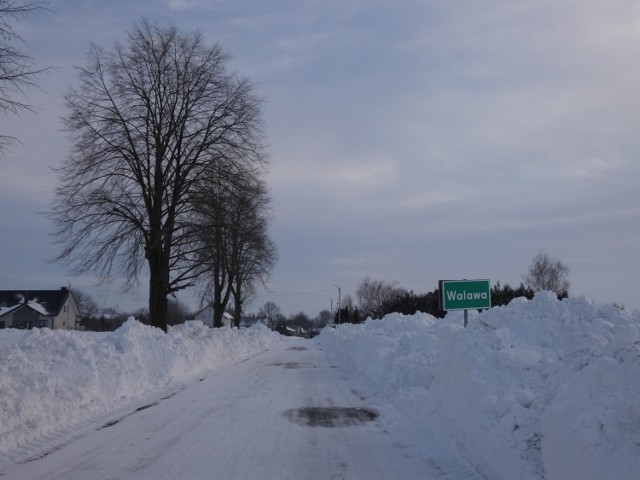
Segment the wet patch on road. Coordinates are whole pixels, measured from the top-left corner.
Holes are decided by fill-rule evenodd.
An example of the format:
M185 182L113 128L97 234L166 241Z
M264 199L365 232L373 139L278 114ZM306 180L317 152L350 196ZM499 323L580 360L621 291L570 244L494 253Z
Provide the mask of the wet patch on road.
M305 363L295 362L290 361L288 362L278 362L265 364L268 366L273 367L283 367L286 369L293 369L306 368L310 369L323 368L337 368L333 365L314 365L309 363Z
M333 427L347 427L360 425L375 420L379 415L377 411L373 409L357 407L303 407L285 411L284 416L292 422L302 426L335 428Z
M307 347L293 346L295 347L291 347L287 349L289 350L298 351L302 351L307 350Z
M303 365L298 362L278 362L274 363L271 363L267 365L269 366L282 367L289 369L295 369L303 367L301 366Z

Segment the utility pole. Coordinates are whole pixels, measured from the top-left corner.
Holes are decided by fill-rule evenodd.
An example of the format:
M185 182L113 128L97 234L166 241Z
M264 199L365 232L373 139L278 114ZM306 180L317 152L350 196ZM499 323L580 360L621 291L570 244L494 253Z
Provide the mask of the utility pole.
M338 324L341 324L341 288L337 285L334 284L335 287L338 288L338 302L337 306L338 310Z

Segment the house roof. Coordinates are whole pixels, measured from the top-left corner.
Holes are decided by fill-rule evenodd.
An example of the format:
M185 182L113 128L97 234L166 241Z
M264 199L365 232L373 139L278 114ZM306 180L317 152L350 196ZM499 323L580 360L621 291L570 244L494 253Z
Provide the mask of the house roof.
M27 309L31 310L42 316L53 316L44 309L41 305L33 301L27 304L18 304L8 308L4 307L0 308L0 318L10 313L20 311L18 310Z
M21 305L4 306L0 302L0 317L1 317L19 308L20 306Z
M58 315L68 297L70 292L67 288L63 287L61 289L55 290L0 290L0 310L5 314L21 305L26 305L44 316L54 316Z
M195 314L196 317L202 313L206 310L210 309L213 310L213 306L212 305L208 305L206 306ZM223 317L229 319L233 319L233 315L232 315L225 311L223 314Z

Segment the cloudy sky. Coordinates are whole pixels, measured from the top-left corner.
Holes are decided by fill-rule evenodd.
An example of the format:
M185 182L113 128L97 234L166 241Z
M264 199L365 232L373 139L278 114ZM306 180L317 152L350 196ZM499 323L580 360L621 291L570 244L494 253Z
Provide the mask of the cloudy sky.
M640 4L635 0L398 0L148 0L126 1L74 0L51 2L51 10L21 22L17 27L38 65L58 67L41 78L41 91L28 90L28 100L41 111L0 118L0 133L17 136L22 142L0 156L0 289L57 288L68 283L93 294L101 304L127 309L145 305L146 285L142 281L137 292L122 293L118 282L97 288L92 277L69 277L63 265L46 262L57 252L49 237L53 228L46 216L57 179L50 168L60 165L69 147L58 120L65 112L62 94L76 79L73 66L84 65L89 41L110 48L141 16L187 30L200 29L211 43L218 42L233 55L230 68L250 78L263 98L271 164L267 175L275 211L271 232L281 256L269 282L251 309L273 300L287 315L302 310L313 316L336 303L339 285L343 296L354 292L364 276L394 282L417 293L433 290L439 279L478 278L517 284L540 249L570 266L571 294L640 309ZM179 298L196 307L192 293Z

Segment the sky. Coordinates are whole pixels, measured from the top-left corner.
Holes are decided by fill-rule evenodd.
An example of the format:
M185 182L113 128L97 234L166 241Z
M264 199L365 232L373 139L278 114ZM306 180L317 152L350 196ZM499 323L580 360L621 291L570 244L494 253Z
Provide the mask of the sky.
M482 278L517 285L540 250L570 266L570 294L640 309L640 34L640 4L633 0L432 1L428 0L312 0L280 1L140 0L135 2L76 0L51 2L50 9L15 25L38 65L57 67L40 78L40 90L27 90L27 100L40 111L0 118L0 132L15 136L22 142L0 155L0 289L43 289L71 285L95 296L100 304L130 311L146 304L147 286L143 278L138 287L124 293L118 280L97 286L93 276L71 277L63 264L48 262L60 248L52 243L53 226L47 216L57 180L52 168L60 166L71 146L61 129L65 90L78 82L74 66L83 66L90 41L109 49L142 17L188 31L200 29L209 43L219 43L233 56L228 68L248 78L265 101L263 108L270 162L266 176L273 202L272 237L280 251L278 261L266 286L247 309L255 311L268 300L276 303L286 315L303 311L312 316L337 304L338 296L353 295L365 277L387 281L417 293L432 291L440 279ZM194 291L177 296L195 309L199 304Z

